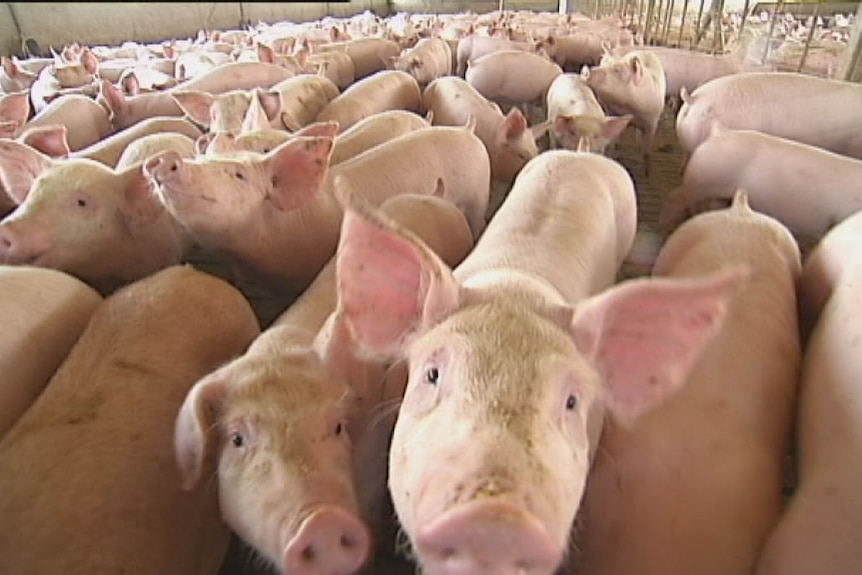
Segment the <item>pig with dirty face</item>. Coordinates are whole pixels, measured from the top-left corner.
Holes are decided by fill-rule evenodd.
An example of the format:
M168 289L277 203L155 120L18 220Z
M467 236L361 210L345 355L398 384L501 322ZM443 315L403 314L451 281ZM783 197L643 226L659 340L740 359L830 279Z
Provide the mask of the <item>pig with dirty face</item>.
M427 249L366 213L346 212L338 252L339 300L354 335L368 353L405 359L409 374L390 449L389 486L397 516L423 570L431 575L550 575L563 561L601 427L604 407L620 421L630 422L678 388L702 348L721 325L728 298L740 280L739 272L721 273L702 281L633 280L572 305L547 281L494 259L495 221L459 269L476 270L479 258L489 264L467 277L451 270Z

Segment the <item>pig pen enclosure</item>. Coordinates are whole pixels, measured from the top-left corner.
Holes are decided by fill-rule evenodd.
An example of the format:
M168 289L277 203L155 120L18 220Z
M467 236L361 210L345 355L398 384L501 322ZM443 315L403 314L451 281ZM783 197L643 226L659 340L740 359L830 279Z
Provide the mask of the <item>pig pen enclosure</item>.
M859 82L862 77L862 45L857 18L858 2L753 2L749 0L540 0L458 1L366 0L346 2L255 3L4 3L0 4L0 54L21 59L46 57L76 42L83 46L118 46L127 41L158 43L211 36L214 31L242 30L248 41L274 23L287 21L300 23L324 20L328 26L339 26L365 11L375 14L383 28L389 22L405 49L422 36L420 25L409 26L409 15L468 15L488 18L469 30L476 35L492 33L512 38L536 40L526 27L520 28L514 14L541 13L579 14L587 19L610 22L612 26L631 32L634 40L647 46L664 46L722 55L743 46L749 58L772 70L799 72L818 77ZM674 125L678 102L668 101L661 117L647 172L636 132L628 128L605 154L618 162L630 173L636 187L639 231L631 257L621 266L620 279L649 275L649 261L664 240L658 228L659 213L668 194L680 183L684 160ZM256 575L270 572L267 564L235 536L219 575ZM271 297L265 289L249 280L238 285L252 304L263 327L281 313L287 303ZM380 557L373 574L413 573L415 565L393 551L392 557ZM226 279L231 279L230 270L198 253L190 261L198 267ZM509 186L495 181L488 219L504 200ZM807 254L819 237L797 237L803 254ZM543 110L527 109L530 126L544 121ZM542 29L544 35L567 35L566 24ZM500 13L510 14L509 25L495 28L491 23ZM794 481L790 461L786 481L787 494L792 491ZM547 136L537 140L540 152L550 148ZM578 72L579 66L565 68L567 72Z

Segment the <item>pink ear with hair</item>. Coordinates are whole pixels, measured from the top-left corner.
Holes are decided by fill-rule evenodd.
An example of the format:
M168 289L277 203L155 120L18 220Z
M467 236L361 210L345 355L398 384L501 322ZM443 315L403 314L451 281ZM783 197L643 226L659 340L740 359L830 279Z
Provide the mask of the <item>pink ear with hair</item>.
M45 171L53 165L53 159L29 146L13 140L0 140L0 181L8 194L19 204L23 203L27 197L34 181Z
M227 393L227 381L212 374L194 385L186 397L178 413L174 433L174 451L183 489L190 491L200 481L207 456L213 453L215 445L214 428L220 407Z
M194 121L203 126L209 126L211 122L211 117L210 113L214 100L214 96L206 92L194 90L173 91L171 95L181 109Z
M272 182L272 188L268 198L278 210L289 211L300 207L322 191L328 170L329 161L334 143L331 138L311 137L295 137L286 141L270 152L265 158Z
M579 349L593 362L603 378L605 405L622 424L631 423L644 413L664 400L686 382L688 374L704 349L721 328L731 298L748 275L747 271L736 269L699 279L650 278L626 282L589 299L577 306L572 325L572 335Z
M67 135L68 131L67 126L59 125L51 125L34 127L27 130L19 137L21 142L43 153L55 158L63 158L68 157L71 153L68 143Z

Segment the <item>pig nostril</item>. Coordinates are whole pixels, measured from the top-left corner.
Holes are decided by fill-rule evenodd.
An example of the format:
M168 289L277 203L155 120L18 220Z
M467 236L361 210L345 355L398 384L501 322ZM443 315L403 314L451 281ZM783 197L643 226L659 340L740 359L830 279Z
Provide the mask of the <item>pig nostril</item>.
M314 561L316 557L316 553L314 549L313 545L310 545L304 548L300 554L301 559L305 562L309 563Z
M355 546L356 545L356 541L350 537L346 536L347 535L342 535L340 539L340 543L342 547L346 548L350 548Z

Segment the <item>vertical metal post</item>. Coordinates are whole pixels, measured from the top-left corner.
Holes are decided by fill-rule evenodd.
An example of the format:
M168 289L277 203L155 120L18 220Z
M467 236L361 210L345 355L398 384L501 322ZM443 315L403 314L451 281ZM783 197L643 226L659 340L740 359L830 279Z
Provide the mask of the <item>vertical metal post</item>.
M849 57L845 66L841 73L841 80L858 82L862 81L862 4L857 11L856 20L857 23L851 35L850 42L848 46Z
M741 38L743 33L749 12L749 8L750 0L745 0L744 6L743 8L742 19L740 27L738 34L738 38Z
M690 0L684 0L683 10L681 18L680 27L677 44L677 47L682 48L682 42L684 31L688 6Z
M643 10L643 4L644 0L637 0L637 17L638 27L640 30L643 38L644 30L643 17L644 19Z
M771 42L774 32L775 24L778 14L784 8L784 0L778 0L778 2L774 9L771 19L763 55L760 64L765 65L770 50Z
M815 6L812 18L812 22L806 41L803 53L800 60L797 70L798 73L801 72L804 66L809 52L810 46L817 24L817 20L819 16L822 0L819 0Z
M701 23L705 4L705 0L700 0L698 14L695 26L695 30L694 43L696 47L699 43Z
M656 8L650 21L650 28L652 32L653 26L655 29L655 36L659 36L661 31L661 27L662 11L664 4L664 0L658 0L658 4ZM653 35L651 31L651 39Z
M724 0L719 0L718 5L713 2L713 23L715 28L713 42L713 53L724 53L724 31L722 23L724 11Z
M643 28L643 36L644 45L649 45L652 18L655 7L656 0L648 0L648 5L645 24Z
M664 21L664 25L662 33L662 45L666 45L668 44L667 40L668 36L674 7L675 7L675 0L668 0L668 3Z

